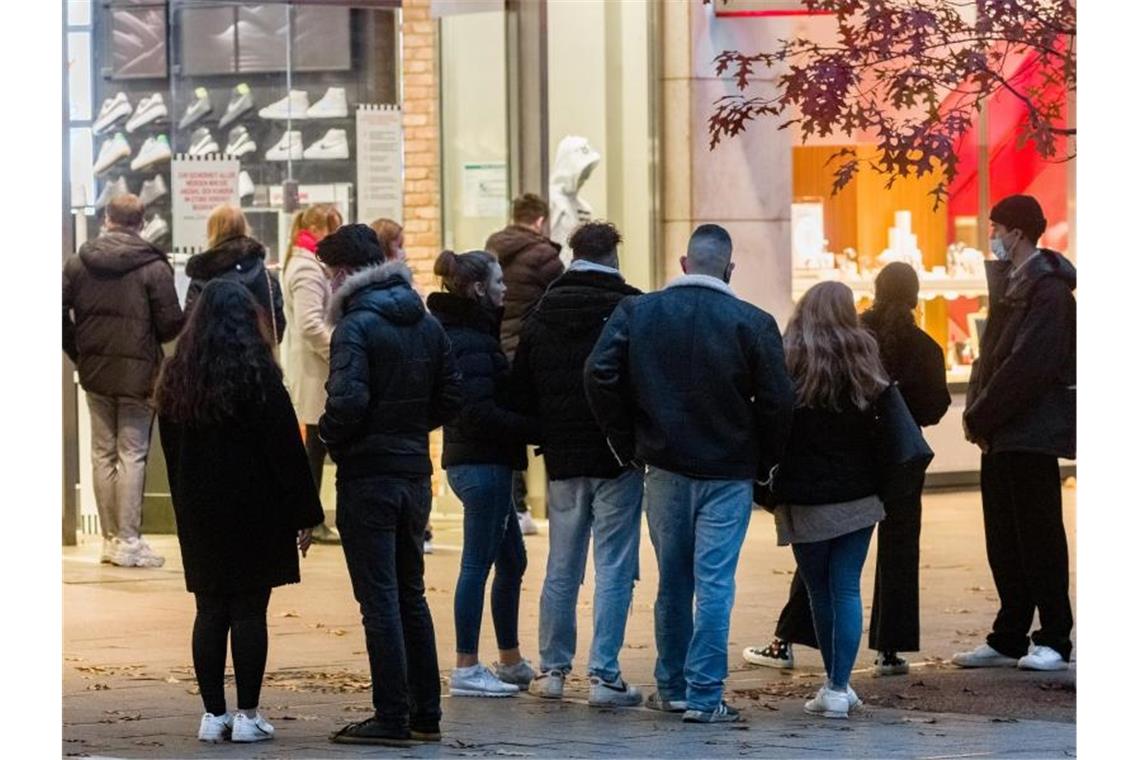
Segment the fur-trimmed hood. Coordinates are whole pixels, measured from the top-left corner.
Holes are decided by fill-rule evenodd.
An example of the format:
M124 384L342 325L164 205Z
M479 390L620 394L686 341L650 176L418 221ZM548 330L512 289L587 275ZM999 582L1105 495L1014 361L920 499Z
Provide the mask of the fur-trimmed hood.
M411 271L404 262L394 261L365 268L350 275L337 290L330 303L327 321L334 326L349 313L363 309L374 311L393 323L403 325L414 324L422 319L426 313L422 300L413 288Z

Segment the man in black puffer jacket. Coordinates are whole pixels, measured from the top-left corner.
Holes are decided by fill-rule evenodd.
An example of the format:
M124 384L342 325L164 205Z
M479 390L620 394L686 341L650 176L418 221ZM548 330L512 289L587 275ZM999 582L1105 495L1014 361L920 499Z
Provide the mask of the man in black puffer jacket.
M441 712L439 676L432 618L424 596L422 544L431 506L429 432L450 419L460 407L460 377L452 360L449 342L438 322L428 314L412 285L412 273L402 261L385 262L377 235L365 224L344 225L321 241L316 254L326 265L359 269L345 280L331 302L329 319L335 326L331 341L327 407L318 428L337 467L337 522L355 596L361 608L371 670L375 716L341 730L331 738L335 742L388 744L438 736Z
M576 648L576 607L592 531L594 535L595 596L593 643L589 662L590 704L598 706L635 706L642 701L638 690L623 681L618 660L638 567L643 471L619 464L590 410L585 391L583 373L587 359L612 312L623 298L640 295L640 291L626 284L619 271L617 247L622 237L612 224L592 221L579 227L568 241L575 257L568 271L553 282L525 321L513 367L513 384L524 411L541 419L544 460L549 477L548 502L550 549L540 605L540 634L541 673L530 686L531 693L547 698L561 698Z

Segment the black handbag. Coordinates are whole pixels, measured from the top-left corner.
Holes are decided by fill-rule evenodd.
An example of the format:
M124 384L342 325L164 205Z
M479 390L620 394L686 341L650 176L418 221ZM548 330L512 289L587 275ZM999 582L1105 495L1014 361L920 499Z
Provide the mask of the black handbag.
M913 493L921 488L926 470L935 455L926 442L918 425L914 420L896 383L892 383L887 389L883 391L873 405L875 424L874 432L875 454L879 479L879 496L885 501L895 500Z

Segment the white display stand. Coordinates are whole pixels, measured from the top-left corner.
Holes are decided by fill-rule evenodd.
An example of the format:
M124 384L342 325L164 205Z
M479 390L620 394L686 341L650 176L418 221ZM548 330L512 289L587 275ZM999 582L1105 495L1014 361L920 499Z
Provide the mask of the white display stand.
M356 115L357 205L355 220L362 223L369 223L378 218L387 218L401 222L403 217L403 141L402 112L397 105L359 105Z

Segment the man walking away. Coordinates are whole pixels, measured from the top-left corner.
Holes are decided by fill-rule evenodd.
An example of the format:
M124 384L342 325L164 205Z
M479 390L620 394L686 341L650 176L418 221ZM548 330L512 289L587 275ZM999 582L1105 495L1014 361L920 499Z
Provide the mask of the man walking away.
M736 722L741 715L723 701L729 625L735 590L734 575L751 512L753 479L761 472L767 473L780 457L790 429L794 401L778 327L772 316L737 298L730 288L732 243L727 231L716 225L702 225L695 230L680 265L685 273L660 292L623 301L613 314L586 364L586 390L591 408L618 459L648 465L645 488L647 518L662 580L655 606L655 629L658 654L655 674L658 690L646 703L651 709L684 713L685 722Z
M1017 195L1000 200L991 211L992 248L997 260L986 263L991 307L978 362L973 365L963 421L967 438L982 449L981 488L987 553L1001 605L985 644L972 651L955 654L952 661L962 667L1013 667L1047 671L1067 669L1071 655L1073 618L1069 595L1068 547L1063 520L1059 458L1076 458L1076 268L1058 252L1036 247L1047 225L1039 203L1031 196ZM1041 628L1028 636L1036 610Z
M63 349L77 366L91 416L93 483L103 538L101 562L127 567L161 567L165 561L140 536L146 463L148 457L153 416L150 400L163 356L162 344L176 338L184 321L174 284L173 269L164 253L140 237L144 208L138 197L127 193L108 202L102 235L83 245L77 255L66 260L63 271Z
M613 310L623 298L640 295L640 291L626 284L618 268L619 231L611 224L593 221L578 228L570 239L574 257L568 271L552 284L525 321L514 363L514 384L526 413L539 416L542 428L542 451L549 478L550 549L540 605L541 674L529 685L532 695L559 700L576 650L576 609L592 532L595 570L594 629L589 665L590 704L596 706L637 706L643 698L638 690L623 680L618 662L638 568L643 471L616 460L591 413L585 394L583 371L587 359Z

